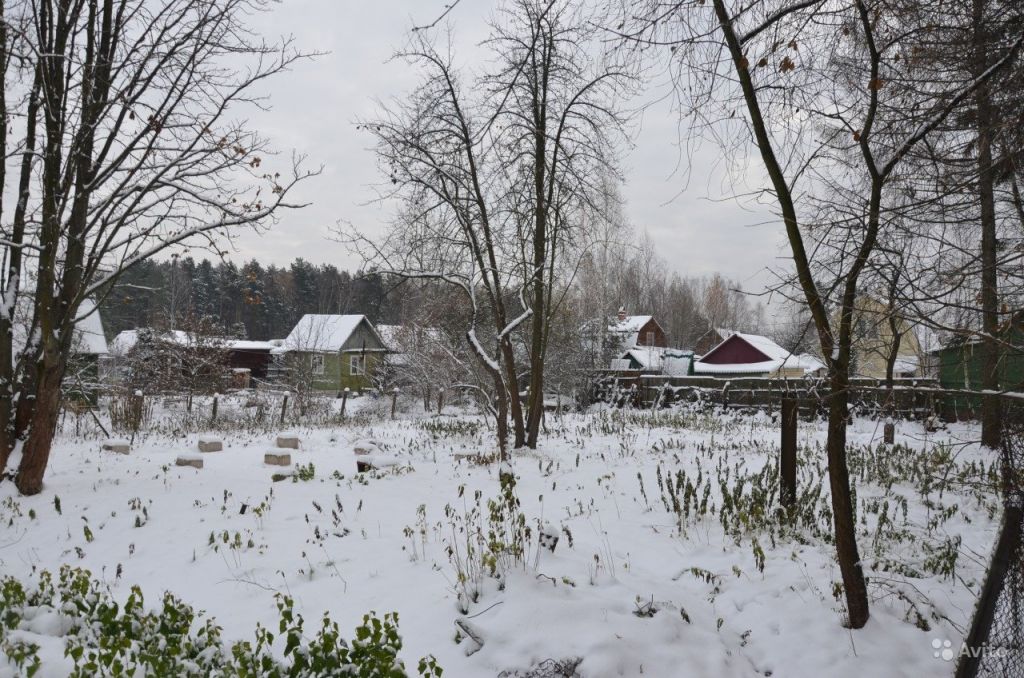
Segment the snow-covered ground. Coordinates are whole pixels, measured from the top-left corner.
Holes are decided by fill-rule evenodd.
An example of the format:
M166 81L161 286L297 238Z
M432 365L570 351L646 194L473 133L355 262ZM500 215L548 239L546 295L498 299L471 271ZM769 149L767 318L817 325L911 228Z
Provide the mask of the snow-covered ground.
M776 514L778 426L770 417L603 411L549 417L539 450L514 453L517 507L501 500L497 465L472 458L493 448L486 422L472 415L402 415L392 422L385 402L344 424L294 428L302 447L291 455L302 479L271 480L282 468L264 465L264 453L274 448L276 432L220 432L224 450L202 454L203 469L174 466L177 455L196 453L201 430L178 435L172 426L137 437L129 455L101 451L102 435L79 433L66 421L40 496L19 498L9 482L0 485L0 571L26 581L63 563L89 569L121 598L137 583L153 604L166 589L218 619L226 639L249 638L256 623L276 624L275 591L293 595L298 612L315 621L326 609L346 633L369 611L398 611L406 664L433 653L447 676L523 675L543 660L583 659L576 669L581 676L952 676L954 664L935 657L934 639L961 642L999 523L994 496L985 487L990 459L970 441L976 437L967 425L929 435L917 424L901 423L897 439L911 450L877 450L882 428L876 421L857 420L850 435L860 528L859 545L869 571L873 616L864 630L845 629L839 572L827 537L830 520L823 457L824 424L801 423L800 485L803 498L794 523ZM492 577L483 561L476 576L466 546L478 528L485 542L501 541ZM41 676L65 675L70 665L53 642L37 638L44 647ZM357 475L354 447L365 447L384 470ZM553 552L538 546L538 533L560 537ZM515 524L520 512L530 533ZM525 552L514 553L518 533Z

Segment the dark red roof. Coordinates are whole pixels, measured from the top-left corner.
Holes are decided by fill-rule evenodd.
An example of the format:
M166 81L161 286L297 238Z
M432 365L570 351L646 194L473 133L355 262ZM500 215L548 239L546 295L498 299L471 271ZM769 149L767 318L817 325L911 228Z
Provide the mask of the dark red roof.
M739 335L732 335L702 358L701 362L712 364L742 364L766 362L773 359L756 348Z

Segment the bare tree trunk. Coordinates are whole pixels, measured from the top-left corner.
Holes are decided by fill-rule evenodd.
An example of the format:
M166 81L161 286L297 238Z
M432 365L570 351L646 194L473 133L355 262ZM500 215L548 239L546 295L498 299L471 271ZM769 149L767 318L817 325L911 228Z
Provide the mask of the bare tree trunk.
M856 532L854 508L851 495L846 453L848 405L847 378L838 370L831 379L831 387L826 448L837 554L846 598L850 624L851 628L862 628L867 621L869 612L866 584L855 536Z
M994 115L988 83L984 83L975 90L977 138L977 173L981 234L981 293L983 340L982 390L997 392L1000 387L999 371L1001 356L1001 348L997 337L999 321L999 300L997 270L997 244L995 199L994 195L995 173L992 151L992 139ZM987 69L988 32L985 27L987 0L972 0L972 9L974 61L973 75L977 77ZM1001 419L999 399L993 395L985 395L982 399L982 444L997 450L1001 440Z
M58 352L45 351L40 370L36 401L32 416L28 437L23 448L21 461L15 480L18 490L25 495L34 495L41 491L59 415L61 387L63 369L62 360Z
M776 193L791 249L799 283L815 324L822 352L828 362L832 387L829 403L829 426L826 444L838 561L843 579L851 628L863 628L869 615L866 587L856 544L855 525L846 459L847 391L849 368L850 330L857 272L850 271L854 281L852 289L848 284L842 309L846 326L844 355L844 334L841 327L838 338L833 332L826 308L813 277L798 221L792 192L776 154L762 112L756 89L748 69L748 62L723 0L714 0L715 11L741 85L759 151ZM838 344L838 360L834 353Z
M496 434L498 439L499 457L502 462L508 460L508 417L509 409L508 394L499 371L493 375L495 385L496 401Z
M888 313L887 322L889 327L891 342L886 359L886 369L885 378L886 388L884 434L884 443L889 444L895 444L895 394L894 387L895 365L902 341L902 333L900 332L899 321L896 311L897 296L899 292L900 271L904 263L901 258L899 263L901 268L894 270L890 281L888 300Z
M511 414L514 436L514 448L524 447L526 440L526 434L522 404L519 389L519 383L513 349L511 342L506 338L501 341L501 352L505 364L507 384L503 384L503 390L507 389L508 397L506 401L508 405L507 411ZM502 441L502 445L508 444Z
M4 473L9 456L16 442L26 429L29 411L22 412L20 417L15 414L15 399L17 374L13 343L13 326L22 273L23 250L21 246L24 240L27 208L30 193L36 138L41 70L37 66L34 70L34 76L26 110L26 129L25 144L20 167L16 203L12 221L3 280L3 311L0 315L0 477ZM30 407L30 399L22 398L17 406L19 410ZM5 102L2 125L7 125Z

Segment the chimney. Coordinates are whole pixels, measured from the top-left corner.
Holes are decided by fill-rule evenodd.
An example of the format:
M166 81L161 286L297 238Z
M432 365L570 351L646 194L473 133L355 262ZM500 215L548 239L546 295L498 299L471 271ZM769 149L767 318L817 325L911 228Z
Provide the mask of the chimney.
M622 322L626 320L627 316L626 312L624 307L620 307L618 311L618 318L619 322Z

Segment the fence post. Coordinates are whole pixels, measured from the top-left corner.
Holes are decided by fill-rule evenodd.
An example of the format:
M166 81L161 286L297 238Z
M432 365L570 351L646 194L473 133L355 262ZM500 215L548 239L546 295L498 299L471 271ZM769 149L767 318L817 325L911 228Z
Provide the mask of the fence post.
M342 400L340 414L340 418L344 421L347 401L350 391L346 386L342 392Z
M392 397L391 418L394 419L396 414L397 399L399 392L399 388L395 387L392 393Z
M782 504L788 508L794 505L796 498L796 460L797 438L797 399L787 397L782 400L781 409L781 447L780 470L780 488Z
M895 440L895 424L890 418L885 422L883 430L883 442L888 445L893 445Z
M286 412L288 401L288 394L286 393L283 400L281 409L280 418L280 424L284 425L285 422Z
M442 412L444 403L444 389L439 389L437 396L437 413L439 416Z
M216 423L217 418L218 414L218 396L219 395L215 394L213 399L212 408L211 419L211 423Z

